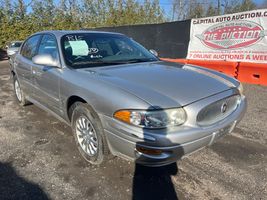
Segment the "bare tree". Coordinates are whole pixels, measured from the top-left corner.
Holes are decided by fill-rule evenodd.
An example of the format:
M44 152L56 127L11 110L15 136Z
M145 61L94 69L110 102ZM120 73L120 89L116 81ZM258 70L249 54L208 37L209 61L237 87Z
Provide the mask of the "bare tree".
M173 0L172 3L172 21L177 20L184 20L186 18L188 5L191 3L187 0Z
M251 10L256 9L256 4L251 0L224 0L224 13L227 14L231 14L233 13L247 11Z
M265 0L260 6L259 8L267 8L267 0Z
M13 9L12 8L11 1L9 0L1 0L0 3L0 7L3 13L3 14L8 15L12 14Z
M18 0L14 2L14 10L18 17L18 18L23 19L26 13L27 8L23 0Z
M213 5L209 5L209 6L206 12L206 16L214 16L218 14L218 12L214 6Z
M172 3L172 15L171 19L172 21L177 20L181 20L193 18L206 17L218 15L229 14L246 11L252 10L257 8L255 3L251 0L173 0ZM267 7L267 0L265 0L265 4L264 2L261 8Z

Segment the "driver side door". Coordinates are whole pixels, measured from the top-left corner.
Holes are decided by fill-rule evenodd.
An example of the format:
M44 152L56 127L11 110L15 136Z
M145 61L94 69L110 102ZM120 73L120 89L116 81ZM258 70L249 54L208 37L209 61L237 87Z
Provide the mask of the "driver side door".
M56 67L45 66L33 64L32 69L34 89L35 89L35 99L41 104L50 110L60 115L61 112L60 95L59 87L61 74L61 69ZM52 56L59 64L59 54L56 39L53 35L48 34L44 34L41 39L36 55L48 54Z

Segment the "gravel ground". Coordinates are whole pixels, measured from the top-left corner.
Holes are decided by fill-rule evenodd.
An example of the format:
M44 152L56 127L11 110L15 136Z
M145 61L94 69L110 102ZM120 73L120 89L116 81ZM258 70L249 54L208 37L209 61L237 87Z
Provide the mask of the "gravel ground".
M0 67L0 199L53 199L58 200L67 199L150 199L182 199L267 199L267 91L267 87L252 85L244 85L246 95L249 103L248 110L245 117L232 134L225 137L209 148L205 148L187 157L168 167L154 168L142 167L118 158L111 158L104 166L98 167L90 166L80 156L75 146L70 128L47 113L33 105L21 107L16 102L13 94L12 83L10 79L7 61L1 61Z

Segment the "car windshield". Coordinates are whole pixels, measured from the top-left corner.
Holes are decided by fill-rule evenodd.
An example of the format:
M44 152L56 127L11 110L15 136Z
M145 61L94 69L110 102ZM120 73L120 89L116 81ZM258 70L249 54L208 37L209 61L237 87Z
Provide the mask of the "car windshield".
M12 42L9 47L12 48L16 48L21 46L22 42Z
M149 51L133 40L125 36L119 34L101 33L79 33L75 34L69 34L62 36L61 43L65 60L67 64L73 68L93 67L100 66L122 64L128 63L147 62L156 61L159 59L151 53Z

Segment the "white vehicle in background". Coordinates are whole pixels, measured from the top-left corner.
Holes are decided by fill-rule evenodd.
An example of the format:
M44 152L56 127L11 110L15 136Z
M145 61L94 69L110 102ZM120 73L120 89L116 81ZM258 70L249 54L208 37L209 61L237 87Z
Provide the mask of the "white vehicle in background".
M10 42L6 47L7 51L8 58L9 57L17 53L20 47L23 42L24 41L14 41Z
M7 46L6 44L7 57L8 55L10 65L12 65L14 58L16 54L19 50L20 47L23 42L24 41L11 41Z

